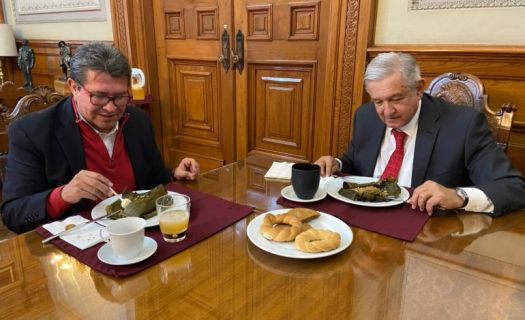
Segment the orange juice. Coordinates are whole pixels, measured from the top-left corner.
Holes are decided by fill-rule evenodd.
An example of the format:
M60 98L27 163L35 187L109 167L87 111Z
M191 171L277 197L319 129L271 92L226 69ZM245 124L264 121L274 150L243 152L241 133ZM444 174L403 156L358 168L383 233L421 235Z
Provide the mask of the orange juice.
M159 222L161 231L165 239L170 239L175 241L179 241L184 239L186 235L187 230L189 221L189 212L182 210L169 210L160 214Z
M132 87L132 94L133 100L144 100L145 98L145 88L146 87L133 84Z

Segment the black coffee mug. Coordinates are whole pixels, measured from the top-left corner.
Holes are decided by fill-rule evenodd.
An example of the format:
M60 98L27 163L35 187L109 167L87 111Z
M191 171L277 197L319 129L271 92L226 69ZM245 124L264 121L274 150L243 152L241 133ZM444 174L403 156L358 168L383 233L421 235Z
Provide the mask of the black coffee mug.
M293 189L298 198L305 200L312 199L318 189L320 181L320 168L318 165L309 163L297 163L292 166L292 177L291 177Z

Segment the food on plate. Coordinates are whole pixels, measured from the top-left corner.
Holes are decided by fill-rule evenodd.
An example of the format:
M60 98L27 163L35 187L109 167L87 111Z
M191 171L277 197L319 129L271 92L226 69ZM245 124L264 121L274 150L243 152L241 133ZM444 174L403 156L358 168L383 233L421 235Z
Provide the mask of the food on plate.
M142 193L132 192L124 192L121 199L118 199L114 202L105 208L107 214L114 214L109 218L113 219L117 219L125 217L141 217L147 219L155 215L155 203L156 199L168 193L162 184L147 192ZM126 203L125 208L122 204L122 201Z
M320 216L320 215L318 211L306 208L294 208L287 212L287 214L290 214L296 217L302 222L306 222L310 220L314 219Z
M306 223L302 222L304 223L301 223L301 228L300 232L302 232L312 228L312 226L310 224ZM288 227L290 226L282 224L278 224L273 227L277 230L278 230L286 228L290 228Z
M342 188L337 192L341 195L355 201L378 202L382 202L394 200L400 195L401 189L394 178L379 179L378 181L366 183L355 183L344 181Z
M329 251L335 249L339 246L341 241L341 237L339 233L328 230L316 229L310 229L299 234L295 239L294 243L296 248L301 251L306 252L314 253L319 252Z
M302 223L299 219L292 215L286 214L274 215L269 213L264 217L260 226L260 230L263 236L267 239L280 242L293 241L297 235L301 232L302 227ZM282 227L275 228L280 225Z
M280 242L294 241L296 249L304 252L311 253L329 251L338 248L341 242L341 237L339 233L328 230L317 229L303 221L310 221L320 216L319 212L305 208L290 209L287 213L275 215L268 212L264 217L260 226L260 232L267 239Z

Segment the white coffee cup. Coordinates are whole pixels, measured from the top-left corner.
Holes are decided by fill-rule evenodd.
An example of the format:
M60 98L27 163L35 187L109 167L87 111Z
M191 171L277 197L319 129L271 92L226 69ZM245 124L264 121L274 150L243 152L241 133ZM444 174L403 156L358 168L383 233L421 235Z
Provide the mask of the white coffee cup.
M124 260L131 259L139 255L144 245L144 238L146 221L142 218L138 217L126 217L110 222L105 229L100 229L100 236L105 242L110 243L112 250L117 257Z

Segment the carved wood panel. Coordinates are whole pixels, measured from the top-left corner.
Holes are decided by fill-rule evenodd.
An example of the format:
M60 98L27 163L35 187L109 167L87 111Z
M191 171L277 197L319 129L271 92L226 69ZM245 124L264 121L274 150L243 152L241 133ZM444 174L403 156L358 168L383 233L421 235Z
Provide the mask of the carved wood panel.
M199 7L195 9L197 20L197 39L207 39L211 40L214 39L218 39L219 32L218 21L218 13L216 7L212 8L201 8Z
M165 17L166 25L166 38L177 39L185 39L185 27L184 12L183 10L175 12L165 12L166 19Z
M170 60L170 74L173 78L169 82L175 85L172 91L172 101L176 101L176 108L173 110L178 114L172 115L176 121L173 127L174 139L197 143L216 147L219 143L219 136L220 122L218 110L217 73L217 64L213 62L208 63L185 61Z
M272 4L268 4L266 5L252 5L246 7L247 13L247 20L248 26L247 39L254 40L272 40Z
M318 38L319 20L319 1L310 2L290 3L290 33L289 40L315 40Z
M248 94L250 98L250 121L252 129L250 133L250 150L263 152L278 153L300 159L309 159L311 148L308 142L312 140L313 126L313 117L314 113L313 102L315 83L315 70L313 65L307 66L293 66L277 65L271 66L254 64L250 66L249 76L250 90Z

